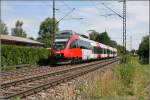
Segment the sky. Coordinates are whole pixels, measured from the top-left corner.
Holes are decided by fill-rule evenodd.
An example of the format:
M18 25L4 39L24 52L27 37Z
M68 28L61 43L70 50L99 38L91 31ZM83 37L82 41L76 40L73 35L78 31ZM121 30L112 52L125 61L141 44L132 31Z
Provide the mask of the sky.
M75 8L75 10L62 20L59 24L59 29L62 30L72 30L77 32L78 33L88 35L88 30L95 30L99 32L103 32L106 30L111 38L113 40L117 41L117 43L122 45L122 19L116 15L113 15L108 17L104 17L103 15L110 14L115 14L101 4L103 3L115 11L119 14L122 15L122 2L112 1L69 1L65 0L63 1L56 1L56 8L60 10L56 10L56 16L57 20L59 20L63 17L74 8ZM3 22L7 25L9 33L11 33L11 28L15 27L15 23L18 19L19 20L23 21L23 28L26 32L28 37L30 37L37 38L40 24L43 21L48 17L52 17L52 1L44 1L40 0L42 1L2 1L1 4L1 18ZM138 49L140 43L143 37L149 34L149 1L127 1L127 46L128 50L133 49ZM83 18L81 19L79 21L79 18ZM131 36L132 38L132 43L131 40Z

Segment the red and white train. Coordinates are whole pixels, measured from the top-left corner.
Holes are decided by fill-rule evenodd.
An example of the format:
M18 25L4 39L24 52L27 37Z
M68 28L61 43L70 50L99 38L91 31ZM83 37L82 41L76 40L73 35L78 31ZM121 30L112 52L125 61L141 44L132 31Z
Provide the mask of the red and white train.
M65 30L67 31L62 31L56 34L55 39L55 43L54 41L53 47L51 51L52 55L58 62L63 61L70 61L75 62L89 60L100 59L116 57L117 55L117 49L103 44L101 43L96 42L92 40L85 38L79 34L75 32L70 30Z

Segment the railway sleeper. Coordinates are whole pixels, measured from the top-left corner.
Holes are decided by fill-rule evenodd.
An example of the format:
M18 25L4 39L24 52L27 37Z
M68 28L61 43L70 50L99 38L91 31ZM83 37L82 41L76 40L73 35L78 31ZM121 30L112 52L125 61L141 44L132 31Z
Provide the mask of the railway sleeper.
M34 88L35 86L24 85L20 85L19 87L28 88Z
M27 85L31 86L35 86L35 87L40 84L36 83L30 83Z
M35 93L33 90L31 91L29 91L19 95L21 96L19 97L25 97ZM37 92L36 91L36 93L37 93Z

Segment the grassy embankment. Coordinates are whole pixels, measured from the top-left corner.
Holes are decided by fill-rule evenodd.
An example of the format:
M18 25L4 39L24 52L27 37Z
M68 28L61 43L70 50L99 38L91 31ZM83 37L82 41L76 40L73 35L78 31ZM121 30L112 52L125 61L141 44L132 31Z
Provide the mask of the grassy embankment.
M96 85L91 88L88 88L84 94L84 97L87 97L88 95L88 98L104 100L109 99L107 100L113 99L114 100L119 99L128 100L147 100L148 98L148 83L149 85L148 76L148 65L143 65L140 63L139 62L138 58L134 57L131 57L128 62L128 63L124 65L122 64L118 65L118 67L113 72L111 71L106 71L104 75L99 79L101 80L97 80Z

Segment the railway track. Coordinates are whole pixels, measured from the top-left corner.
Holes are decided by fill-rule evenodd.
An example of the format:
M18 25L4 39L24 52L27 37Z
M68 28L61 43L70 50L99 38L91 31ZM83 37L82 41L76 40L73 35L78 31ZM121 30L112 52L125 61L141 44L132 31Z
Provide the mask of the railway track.
M40 75L38 74L44 73L48 73L57 71L65 69L77 67L79 65L79 66L83 64L79 64L78 64L70 66L69 64L65 64L61 65L58 65L58 67L45 66L37 67L39 68L35 67L37 68L26 69L14 71L7 72L3 71L0 73L1 79L0 78L1 83L4 83L16 80L18 80L30 77ZM34 75L33 74L34 72Z
M2 72L0 73L1 75L1 82L12 81L16 79L17 80L22 78L29 77L31 76L32 78L34 72L34 75L41 74L41 73L54 72L56 70L61 70L61 69L69 66L65 65L64 65L60 67L56 67L44 66L37 68L26 69L14 71L6 72Z
M51 73L49 73L38 75L32 77L26 78L19 80L12 81L10 82L6 82L1 84L1 90L0 95L2 99L8 99L17 96L24 97L38 92L44 89L46 89L50 87L54 86L65 81L69 80L82 75L95 70L102 67L117 61L118 60L116 57L115 59L111 59L107 60L99 61L92 63L84 64L77 67L66 69L59 71Z
M32 81L36 79L37 77L37 79L52 75L61 74L61 72L63 72L71 70L75 68L75 69L80 68L94 62L89 62L91 63L82 64L78 65L78 64L70 66L69 64L69 66L67 65L56 67L45 67L34 69L29 70L25 71L24 70L16 73L15 71L14 73L12 72L8 74L8 73L1 75L2 77L1 84L0 84L2 87L6 87L10 85L10 86L12 85L16 85L23 82L30 81L30 80ZM4 75L6 76L3 76Z

